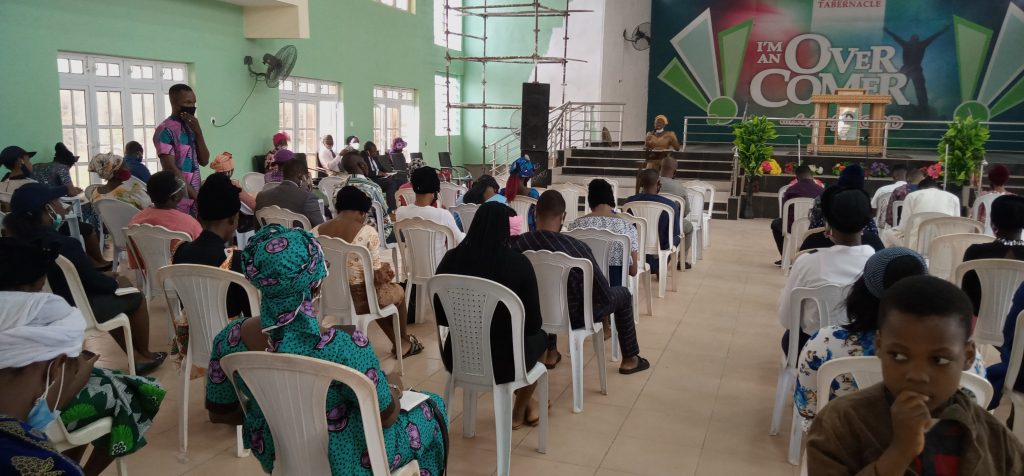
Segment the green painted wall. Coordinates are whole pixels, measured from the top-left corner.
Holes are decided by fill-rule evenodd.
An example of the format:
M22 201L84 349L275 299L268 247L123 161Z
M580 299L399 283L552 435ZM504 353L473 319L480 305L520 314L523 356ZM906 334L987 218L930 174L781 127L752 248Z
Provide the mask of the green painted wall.
M56 57L58 50L190 63L191 83L197 92L199 113L212 154L227 149L237 157L248 157L267 150L278 123L278 91L260 84L240 115L227 127L215 128L209 124L212 115L222 122L236 112L253 83L241 61L244 55L259 57L286 44L296 44L300 56L292 75L341 82L346 134L369 140L372 135L372 87L377 84L416 88L420 112L420 144L409 149L423 151L429 163L436 163L437 151L448 149L445 136L434 136L434 104L433 75L444 70L444 49L433 44L433 0L418 0L414 15L368 0L309 0L310 38L302 40L248 40L243 37L241 8L214 0L0 0L0 44L5 45L0 87L0 145L16 144L41 153L37 158L47 162L54 143L61 139ZM453 159L462 161L462 140L452 140ZM235 161L239 172L250 170L249 160ZM463 123L463 131L470 131L469 124ZM452 68L461 74L462 64Z

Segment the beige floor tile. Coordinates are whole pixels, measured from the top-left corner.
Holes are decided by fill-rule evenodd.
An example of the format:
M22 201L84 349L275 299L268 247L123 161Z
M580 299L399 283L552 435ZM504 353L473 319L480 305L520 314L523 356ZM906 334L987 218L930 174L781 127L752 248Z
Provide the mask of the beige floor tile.
M657 442L623 436L619 436L612 445L600 467L605 468L635 472L639 474L658 475L675 475L684 476L694 474L700 455L700 449L681 447L672 440Z
M729 452L724 452L705 450L702 454L695 476L745 475L772 476L794 476L799 474L799 468L784 462L746 459L740 458Z

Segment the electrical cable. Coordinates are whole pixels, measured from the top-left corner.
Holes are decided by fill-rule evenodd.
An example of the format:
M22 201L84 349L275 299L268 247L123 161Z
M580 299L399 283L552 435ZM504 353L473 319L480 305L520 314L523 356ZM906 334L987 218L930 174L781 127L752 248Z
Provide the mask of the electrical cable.
M243 102L241 106L237 112L226 122L222 124L217 124L215 120L213 120L213 126L218 128L226 126L236 118L242 111L250 98L253 94L256 86L259 81L258 76L254 81L252 88Z

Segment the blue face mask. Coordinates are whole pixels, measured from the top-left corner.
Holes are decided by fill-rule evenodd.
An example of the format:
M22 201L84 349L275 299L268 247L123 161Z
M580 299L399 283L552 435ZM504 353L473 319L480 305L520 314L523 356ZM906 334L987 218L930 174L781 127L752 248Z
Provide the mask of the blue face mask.
M64 222L64 216L60 214L55 212L48 205L47 208L53 222L53 229L57 230L61 227Z
M60 410L53 411L49 408L47 400L48 391L52 385L49 380L50 372L53 362L51 361L47 369L46 381L47 385L42 395L36 401L27 418L26 423L34 429L40 431L44 431L47 426L58 418L60 414ZM59 402L62 392L64 377L64 364L62 364L61 371L61 378L57 400Z

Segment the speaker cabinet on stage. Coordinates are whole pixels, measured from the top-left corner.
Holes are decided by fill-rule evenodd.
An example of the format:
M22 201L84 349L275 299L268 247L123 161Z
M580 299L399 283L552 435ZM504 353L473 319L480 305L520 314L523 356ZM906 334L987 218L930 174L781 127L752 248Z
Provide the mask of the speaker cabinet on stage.
M550 85L545 83L523 83L522 94L521 129L521 148L524 152L531 151L547 151L550 92Z

